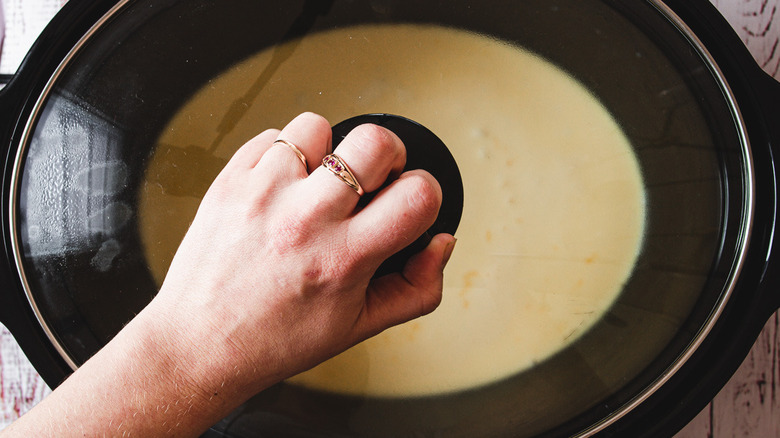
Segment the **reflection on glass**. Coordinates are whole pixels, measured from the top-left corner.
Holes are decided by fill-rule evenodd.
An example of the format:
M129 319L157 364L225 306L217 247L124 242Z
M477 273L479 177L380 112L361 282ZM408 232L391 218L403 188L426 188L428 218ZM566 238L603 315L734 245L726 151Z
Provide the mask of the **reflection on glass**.
M121 158L121 148L125 134L122 130L96 112L60 94L55 96L46 108L30 145L25 167L21 205L24 220L22 230L26 235L25 256L36 257L88 251L112 245L112 238L133 216L132 208L116 196L128 185L128 171ZM116 253L104 249L97 254ZM98 260L98 264L105 265L105 260Z

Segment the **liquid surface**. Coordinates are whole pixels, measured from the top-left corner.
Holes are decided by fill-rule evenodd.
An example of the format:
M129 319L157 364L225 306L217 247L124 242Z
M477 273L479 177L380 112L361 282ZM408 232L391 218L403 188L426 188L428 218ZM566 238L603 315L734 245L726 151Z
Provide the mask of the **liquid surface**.
M160 283L208 185L237 148L264 128L281 127L303 110L323 114L333 124L359 114L382 112L400 114L426 125L447 144L459 165L464 185L464 208L455 252L445 272L444 299L439 309L427 316L391 329L290 380L293 384L342 393L383 396L411 396L450 392L487 384L534 366L576 340L592 326L613 303L632 270L641 242L644 224L644 192L636 158L620 128L595 98L567 74L532 53L483 36L445 28L405 25L348 28L314 35L254 55L206 84L169 123L150 162L140 198L141 233L151 271Z

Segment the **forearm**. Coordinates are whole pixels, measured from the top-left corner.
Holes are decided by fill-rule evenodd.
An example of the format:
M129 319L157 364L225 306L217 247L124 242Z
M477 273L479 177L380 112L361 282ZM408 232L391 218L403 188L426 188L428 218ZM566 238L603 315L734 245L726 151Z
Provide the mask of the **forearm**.
M240 368L231 356L229 343L221 342L206 328L194 324L188 327L176 327L167 313L166 306L153 303L121 331L109 344L86 363L41 403L2 433L3 438L14 436L195 436L218 421L250 396L276 380L276 375L240 375ZM203 342L191 342L200 338Z

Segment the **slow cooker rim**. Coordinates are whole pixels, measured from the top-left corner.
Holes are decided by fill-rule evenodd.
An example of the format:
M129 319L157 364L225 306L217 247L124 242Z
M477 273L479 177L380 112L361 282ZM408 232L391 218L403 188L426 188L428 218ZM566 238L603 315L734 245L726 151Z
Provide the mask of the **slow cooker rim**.
M721 89L730 109L741 145L743 155L743 183L745 187L745 200L742 205L742 223L738 235L739 249L733 262L732 267L720 298L693 339L688 345L663 373L642 391L629 401L599 422L578 434L577 437L588 437L603 431L647 400L673 377L686 363L701 345L716 323L726 307L735 288L746 259L754 222L755 178L751 146L747 133L747 128L736 98L721 69L711 53L691 28L662 0L648 0L648 3L667 19L688 41L702 59Z
M25 123L16 153L11 173L8 210L10 229L10 244L13 256L13 262L21 282L24 294L40 325L51 344L61 357L73 371L78 370L78 365L65 348L44 316L32 293L23 262L23 251L19 241L18 194L26 153L39 118L58 79L63 72L68 67L84 45L120 10L131 0L120 0L97 21L90 28L71 48L56 68L40 93Z

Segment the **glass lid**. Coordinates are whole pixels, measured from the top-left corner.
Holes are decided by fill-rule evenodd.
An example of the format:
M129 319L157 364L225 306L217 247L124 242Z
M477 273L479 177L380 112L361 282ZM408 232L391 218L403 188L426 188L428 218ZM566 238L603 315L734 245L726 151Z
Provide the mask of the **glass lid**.
M459 165L464 191L458 248L445 273L444 302L434 314L390 330L305 373L263 392L214 428L227 436L254 436L259 429L278 436L344 435L523 436L588 433L614 420L659 387L705 337L732 289L749 234L753 194L750 154L737 107L717 67L687 28L661 3L579 0L418 2L405 0L272 2L199 0L151 2L122 1L85 36L62 64L39 100L17 156L11 210L17 262L30 302L52 342L74 369L95 353L154 297L177 247L211 181L239 146L265 128L280 128L303 110L321 113L333 124L364 113L396 113L425 125L442 139Z

